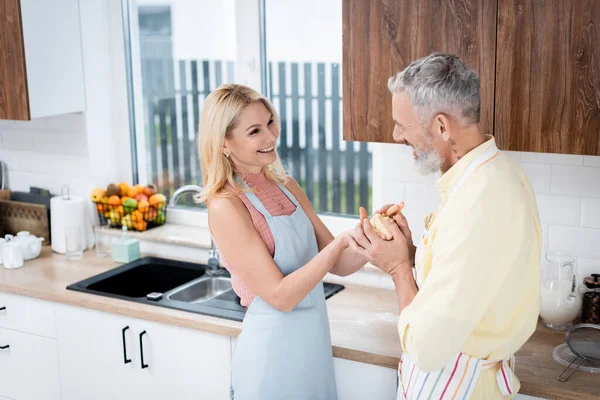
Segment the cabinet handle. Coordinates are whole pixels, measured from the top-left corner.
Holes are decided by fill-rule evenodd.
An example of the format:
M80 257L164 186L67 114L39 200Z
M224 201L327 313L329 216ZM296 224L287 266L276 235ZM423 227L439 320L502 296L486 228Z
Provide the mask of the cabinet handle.
M125 337L125 333L129 328L129 326L127 326L122 329L122 336L123 348L124 364L130 363L132 360L127 358L126 343Z
M143 369L148 368L149 365L144 363L143 343L142 339L145 334L147 333L145 329L144 331L140 333L139 337L140 345L141 363L141 368Z
M5 310L6 310L6 307L4 306L2 307L0 307L0 311Z
M0 346L0 349L6 349L10 347L9 345L4 345L6 346Z

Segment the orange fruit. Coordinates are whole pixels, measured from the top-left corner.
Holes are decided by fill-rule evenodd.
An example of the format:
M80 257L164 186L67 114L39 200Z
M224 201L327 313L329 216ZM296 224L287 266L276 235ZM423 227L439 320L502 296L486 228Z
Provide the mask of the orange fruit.
M121 199L118 197L120 196L112 195L108 200L108 204L117 206L121 205Z

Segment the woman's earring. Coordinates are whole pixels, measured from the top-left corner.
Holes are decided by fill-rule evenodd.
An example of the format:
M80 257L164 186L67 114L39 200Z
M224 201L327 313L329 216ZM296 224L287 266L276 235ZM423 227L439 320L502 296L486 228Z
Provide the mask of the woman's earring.
M230 157L230 153L225 153L225 155L228 159Z

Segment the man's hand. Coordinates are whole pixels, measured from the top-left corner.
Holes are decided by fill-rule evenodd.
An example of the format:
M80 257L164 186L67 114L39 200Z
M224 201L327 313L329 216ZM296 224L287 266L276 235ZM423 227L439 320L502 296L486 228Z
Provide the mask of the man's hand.
M406 268L410 270L412 263L410 260L409 250L405 236L396 223L390 221L386 221L386 226L394 238L388 241L381 239L370 224L368 219L363 219L354 230L349 232L349 243L353 251L367 259L374 265L391 275L393 275L401 269Z
M383 206L375 212L384 215L391 216L394 220L405 238L409 252L409 259L411 264L414 264L416 251L416 247L413 242L412 233L408 225L408 223L405 217L401 212L397 212L399 206L395 204L388 204Z

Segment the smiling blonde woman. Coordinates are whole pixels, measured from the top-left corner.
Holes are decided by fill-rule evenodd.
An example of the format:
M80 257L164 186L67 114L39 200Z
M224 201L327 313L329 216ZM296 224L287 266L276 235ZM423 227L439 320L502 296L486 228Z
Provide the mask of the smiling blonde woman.
M296 181L285 173L276 151L280 122L276 112L270 102L254 90L241 85L226 84L219 87L207 97L201 116L199 131L199 153L203 177L203 190L198 200L207 203L210 229L226 268L230 271L234 290L247 310L232 361L232 397L237 400L254 399L302 399L329 400L337 398L329 326L322 281L327 272L345 276L354 272L365 264L365 259L356 256L349 247L346 233L335 238L318 217L305 194Z

